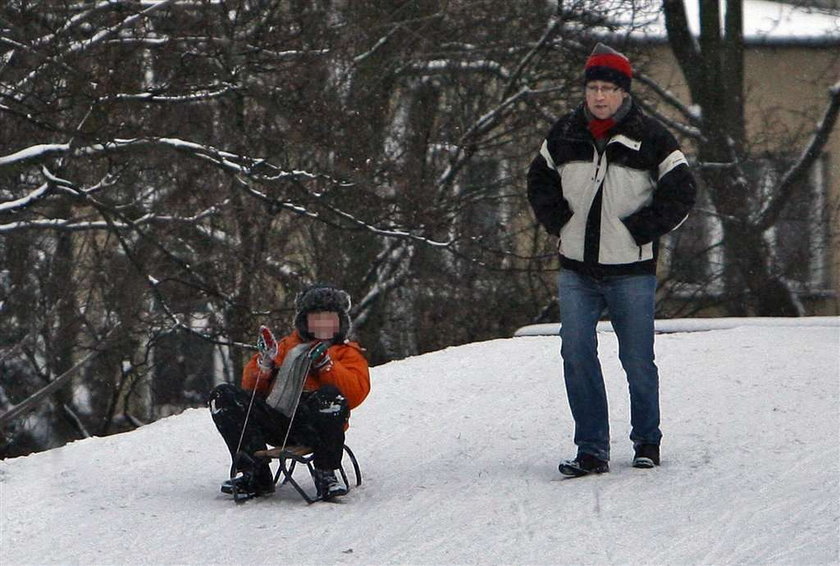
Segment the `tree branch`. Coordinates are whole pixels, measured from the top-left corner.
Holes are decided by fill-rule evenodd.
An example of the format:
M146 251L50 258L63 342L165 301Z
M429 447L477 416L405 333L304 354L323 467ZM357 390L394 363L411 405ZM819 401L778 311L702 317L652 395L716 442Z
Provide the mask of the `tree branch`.
M830 100L809 142L800 154L798 159L784 174L779 182L773 198L762 214L758 226L759 230L764 231L777 222L782 211L787 203L807 176L810 169L819 156L828 141L830 135L834 128L840 113L840 81L839 81L829 89Z
M702 92L702 86L704 79L702 71L704 67L702 54L699 45L690 30L683 0L663 0L662 4L669 43L692 92L694 100L700 100L698 93Z
M46 397L50 395L71 381L76 372L82 368L90 361L103 352L98 350L94 350L71 368L59 376L47 385L20 403L19 403L0 416L0 426L19 417L39 403ZM109 335L113 333L118 327L118 326L109 331Z

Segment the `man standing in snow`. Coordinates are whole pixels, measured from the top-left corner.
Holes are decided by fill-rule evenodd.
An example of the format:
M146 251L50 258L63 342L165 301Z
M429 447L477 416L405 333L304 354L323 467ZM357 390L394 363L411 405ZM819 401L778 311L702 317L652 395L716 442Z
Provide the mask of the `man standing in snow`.
M227 445L239 475L222 486L222 490L251 496L274 492L274 482L268 461L254 455L270 444L281 447L286 442L314 448L314 474L319 497L326 500L346 494L346 489L338 481L334 471L340 467L344 448L345 433L351 410L363 402L370 390L369 366L359 345L346 339L350 328L350 297L346 292L328 285L314 285L303 290L295 299L296 314L294 321L295 330L278 342L276 355L255 354L243 369L241 389L229 384L218 385L211 393L208 402L213 420ZM303 392L289 432L290 418L266 402L286 355L294 348L302 343L310 343L311 369L303 385Z
M609 472L610 442L607 397L597 350L596 323L606 310L619 341L619 356L629 384L631 407L631 439L635 448L634 467L650 468L660 463L660 421L658 371L654 361L654 318L658 238L681 225L694 203L696 188L686 160L675 139L658 121L642 113L630 95L632 67L625 55L599 43L587 60L584 71L585 102L553 124L528 172L528 197L536 217L549 233L559 238L560 269L559 290L563 368L568 400L575 423L576 458L559 464L562 474L572 476Z

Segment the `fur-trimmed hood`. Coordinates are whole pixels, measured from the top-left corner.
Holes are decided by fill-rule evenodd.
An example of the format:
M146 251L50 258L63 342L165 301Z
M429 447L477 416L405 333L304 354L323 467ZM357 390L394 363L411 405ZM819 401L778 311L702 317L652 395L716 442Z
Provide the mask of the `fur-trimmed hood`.
M340 327L332 341L337 344L342 343L347 339L351 326L349 311L351 307L351 299L347 292L331 285L325 284L316 284L305 288L295 297L295 327L303 339L309 341L315 338L309 331L307 323L307 315L311 312L336 312L339 316Z

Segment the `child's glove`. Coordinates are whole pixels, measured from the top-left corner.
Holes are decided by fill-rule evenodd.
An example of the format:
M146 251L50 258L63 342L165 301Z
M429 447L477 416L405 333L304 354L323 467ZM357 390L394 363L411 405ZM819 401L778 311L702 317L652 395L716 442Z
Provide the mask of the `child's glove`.
M261 372L266 373L270 373L274 368L274 362L273 357L260 354L258 358L258 366Z
M274 359L278 353L277 343L268 327L262 326L260 332L257 343L258 355L258 365L261 371L265 373L271 372L274 368Z
M329 347L329 342L319 342L309 350L308 355L312 363L312 367L317 370L329 367L331 365L332 361L327 351Z

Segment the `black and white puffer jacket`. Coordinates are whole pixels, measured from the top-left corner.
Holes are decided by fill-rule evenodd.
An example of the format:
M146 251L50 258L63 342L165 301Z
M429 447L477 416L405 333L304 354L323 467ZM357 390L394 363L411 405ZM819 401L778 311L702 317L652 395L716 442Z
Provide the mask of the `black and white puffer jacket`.
M562 267L597 277L632 274L655 274L659 237L678 227L686 218L695 201L696 187L685 157L674 137L656 120L644 115L634 102L627 114L612 130L601 153L588 129L583 105L555 122L528 172L528 197L537 219L550 234L560 237L559 248Z

